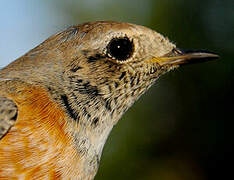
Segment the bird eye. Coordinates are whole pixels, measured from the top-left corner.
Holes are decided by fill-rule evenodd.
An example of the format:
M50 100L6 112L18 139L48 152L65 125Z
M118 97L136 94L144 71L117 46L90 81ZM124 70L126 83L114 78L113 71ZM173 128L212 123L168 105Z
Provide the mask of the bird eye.
M107 47L107 51L108 55L109 56L114 59L116 59L122 61L123 61L129 58L133 53L134 47L133 42L128 39L130 38L125 37L123 38L115 38L111 40Z

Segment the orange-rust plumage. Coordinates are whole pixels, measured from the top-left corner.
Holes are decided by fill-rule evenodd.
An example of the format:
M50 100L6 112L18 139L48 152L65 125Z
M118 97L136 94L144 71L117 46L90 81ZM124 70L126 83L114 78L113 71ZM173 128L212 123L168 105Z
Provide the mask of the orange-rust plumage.
M64 164L69 162L60 162L59 158L64 157L64 161L70 158L73 159L70 163L75 162L76 164L79 160L74 147L72 145L71 138L67 135L66 128L66 124L64 111L59 108L57 104L51 101L47 93L42 88L36 87L28 87L19 91L20 93L11 95L9 93L9 98L15 101L18 107L18 119L15 125L0 142L0 179L13 179L19 177L24 177L26 179L38 179L42 178L55 179L59 179L64 168ZM74 166L74 164L69 164L70 168Z

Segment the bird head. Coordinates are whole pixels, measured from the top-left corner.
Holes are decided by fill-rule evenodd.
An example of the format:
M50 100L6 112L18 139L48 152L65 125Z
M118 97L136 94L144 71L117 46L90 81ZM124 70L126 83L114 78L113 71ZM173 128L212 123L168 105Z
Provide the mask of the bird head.
M67 89L72 96L80 98L84 96L83 102L93 107L90 103L98 99L98 106L103 107L112 115L113 119L118 119L155 81L158 78L163 74L184 64L195 63L218 57L217 55L203 51L185 51L178 49L175 45L162 35L148 28L141 26L127 23L109 22L96 22L94 23L88 23L72 27L65 31L53 37L58 42L63 42L59 47L64 57L62 57L65 70L63 76L67 83L66 85ZM76 102L77 98L70 98L70 101Z

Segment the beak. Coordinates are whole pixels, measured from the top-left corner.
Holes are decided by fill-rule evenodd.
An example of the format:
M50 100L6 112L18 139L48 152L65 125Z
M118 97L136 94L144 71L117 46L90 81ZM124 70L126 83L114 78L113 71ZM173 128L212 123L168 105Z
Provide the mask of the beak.
M197 63L204 62L211 60L213 60L219 58L219 57L217 54L210 52L202 50L183 50L176 48L166 55L162 57L156 57L148 61L151 63L153 63L155 62L162 66L165 65L180 65Z

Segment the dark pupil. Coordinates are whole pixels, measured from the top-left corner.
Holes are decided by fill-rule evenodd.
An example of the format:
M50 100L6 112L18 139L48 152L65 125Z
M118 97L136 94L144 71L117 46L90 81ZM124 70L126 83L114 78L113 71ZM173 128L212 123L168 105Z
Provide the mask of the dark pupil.
M133 43L127 38L114 38L116 39L112 39L108 46L108 53L113 57L118 60L125 60L131 56L133 52Z

